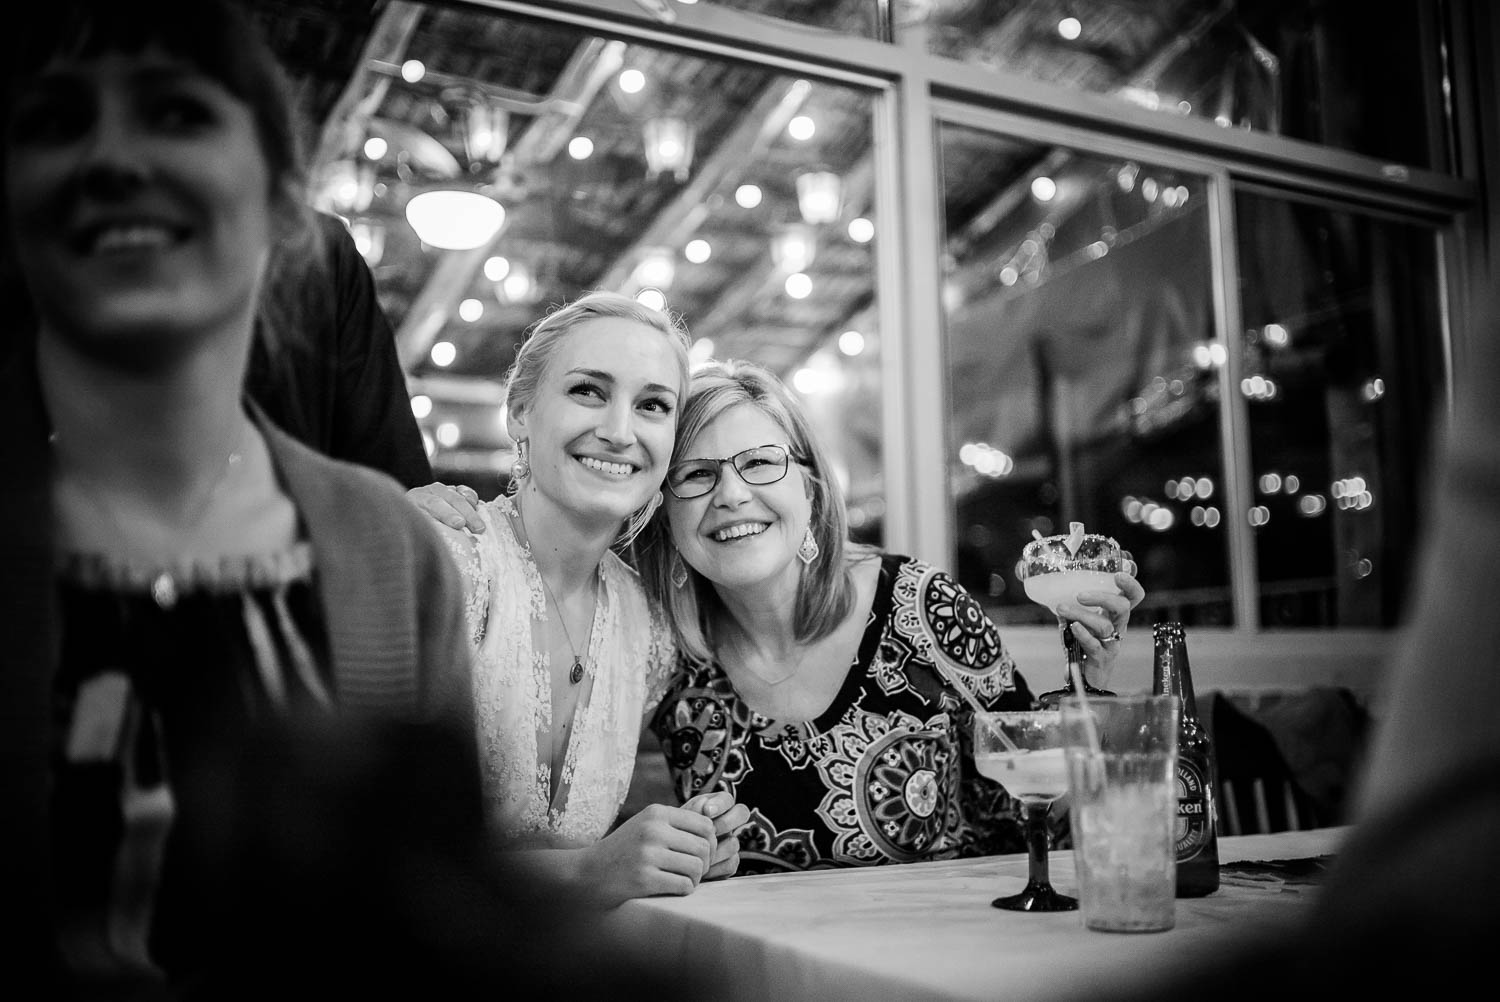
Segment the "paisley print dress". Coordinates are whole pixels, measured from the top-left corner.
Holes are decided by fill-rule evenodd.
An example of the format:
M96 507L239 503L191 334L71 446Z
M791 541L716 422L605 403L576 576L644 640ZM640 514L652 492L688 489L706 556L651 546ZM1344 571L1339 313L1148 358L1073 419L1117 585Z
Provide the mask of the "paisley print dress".
M747 708L718 663L683 665L651 725L664 750L679 801L705 791L727 790L750 809L750 821L741 831L741 874L896 863L1025 850L1018 813L1002 787L976 774L970 736L972 710L956 689L962 686L992 709L1030 709L1033 698L993 625L975 600L946 573L909 557L885 554L868 622L853 664L831 705L815 720L772 720Z

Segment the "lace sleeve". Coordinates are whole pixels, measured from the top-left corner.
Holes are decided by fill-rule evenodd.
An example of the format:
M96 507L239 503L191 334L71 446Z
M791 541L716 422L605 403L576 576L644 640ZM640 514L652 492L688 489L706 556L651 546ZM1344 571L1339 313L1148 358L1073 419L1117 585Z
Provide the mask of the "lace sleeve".
M668 621L654 601L650 606L650 639L646 672L646 698L643 708L644 719L651 720L672 684L677 663L676 649Z
M472 647L476 650L484 638L488 613L490 590L490 576L480 553L481 540L466 529L456 529L440 526L441 535L460 572L463 586L463 609L469 640Z

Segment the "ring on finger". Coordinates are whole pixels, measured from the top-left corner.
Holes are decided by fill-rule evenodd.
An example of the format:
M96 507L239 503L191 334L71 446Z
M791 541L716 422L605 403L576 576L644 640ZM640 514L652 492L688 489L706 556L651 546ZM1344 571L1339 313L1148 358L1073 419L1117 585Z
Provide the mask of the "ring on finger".
M1120 641L1122 637L1117 628L1108 636L1101 638L1100 643L1110 643Z

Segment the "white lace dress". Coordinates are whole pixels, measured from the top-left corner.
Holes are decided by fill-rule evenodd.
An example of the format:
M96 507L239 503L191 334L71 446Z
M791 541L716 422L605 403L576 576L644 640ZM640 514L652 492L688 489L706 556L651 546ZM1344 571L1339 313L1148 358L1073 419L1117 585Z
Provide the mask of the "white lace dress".
M653 710L666 691L672 665L670 633L663 617L649 602L635 572L611 552L601 562L601 591L573 728L555 795L550 796L551 675L545 650L535 649L533 625L546 617L545 593L537 567L511 526L512 501L503 496L480 507L487 529L481 534L438 526L460 567L465 587L465 611L472 648L477 726L490 819L500 835L518 846L564 846L590 844L607 833L627 795L645 713Z

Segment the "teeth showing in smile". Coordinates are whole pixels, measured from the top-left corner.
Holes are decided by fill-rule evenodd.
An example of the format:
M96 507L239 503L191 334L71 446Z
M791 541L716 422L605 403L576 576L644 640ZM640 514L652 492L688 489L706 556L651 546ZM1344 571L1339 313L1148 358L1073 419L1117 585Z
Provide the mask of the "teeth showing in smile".
M614 476L628 476L634 468L629 464L611 463L589 457L580 457L580 462L588 468Z
M718 531L713 534L712 538L721 542L753 535L759 535L768 529L768 523L741 523Z
M92 248L95 252L104 253L140 249L155 248L167 245L172 239L170 232L164 227L152 225L130 225L107 228L100 232L95 239Z

